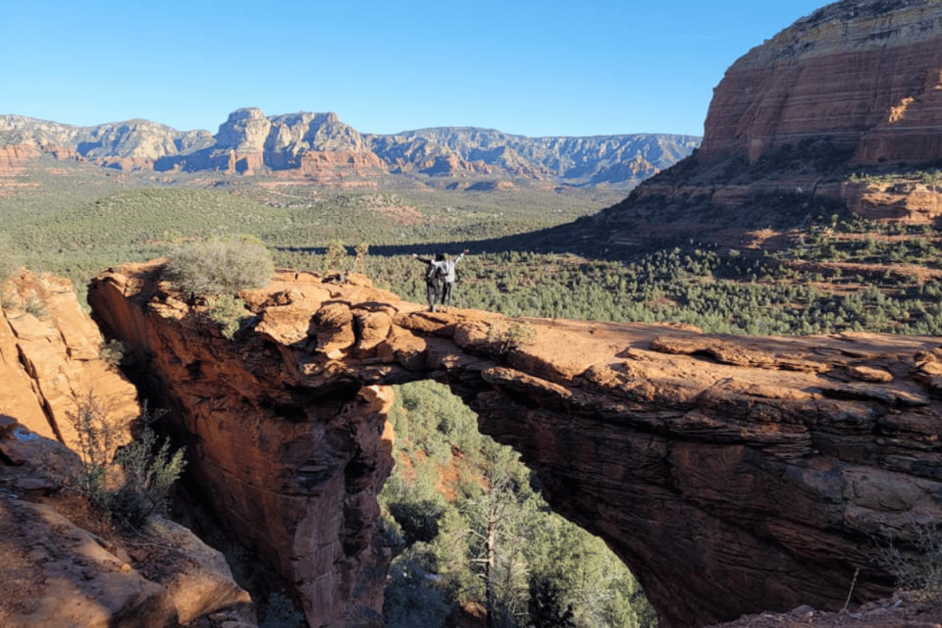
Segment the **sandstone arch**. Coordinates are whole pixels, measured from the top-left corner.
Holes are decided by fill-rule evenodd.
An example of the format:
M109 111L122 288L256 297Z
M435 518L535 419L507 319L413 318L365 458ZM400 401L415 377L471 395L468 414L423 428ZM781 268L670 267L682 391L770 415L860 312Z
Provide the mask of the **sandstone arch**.
M375 497L391 468L390 445L382 438L389 385L431 377L446 382L479 414L480 430L515 448L541 476L547 501L560 513L604 538L637 576L666 628L707 625L761 610L786 610L803 603L829 610L842 607L856 569L858 601L887 594L890 580L870 559L870 538L905 538L910 521L937 520L942 513L938 386L942 365L938 339L864 334L806 338L747 338L708 336L680 327L534 320L535 342L497 359L486 330L502 317L469 309L434 315L355 276L345 285L324 284L316 275L281 271L266 289L245 294L258 322L234 343L223 339L214 325L160 281L160 261L111 269L90 286L89 301L104 331L128 342L156 392L189 437L190 469L232 529L298 585L311 625L377 625L388 553L374 527L378 510Z

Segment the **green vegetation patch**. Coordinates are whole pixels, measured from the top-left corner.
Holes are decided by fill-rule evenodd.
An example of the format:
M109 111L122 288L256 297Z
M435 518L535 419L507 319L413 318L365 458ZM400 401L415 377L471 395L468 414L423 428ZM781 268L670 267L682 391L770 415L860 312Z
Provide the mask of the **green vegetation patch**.
M384 612L387 627L421 628L453 625L460 608L482 607L490 617L489 625L645 628L656 627L656 617L634 577L600 540L553 513L539 494L539 480L522 464L514 451L477 432L477 416L444 386L429 381L396 387L396 400L389 416L395 432L397 464L379 499L385 510L388 543L399 553L392 566L386 590Z
M52 248L66 251L108 249L121 246L165 244L184 239L234 233L256 233L281 227L289 220L285 210L269 207L221 191L186 188L150 188L123 192L47 216L19 228L21 245L29 251Z
M274 266L270 252L261 241L254 237L242 235L208 239L201 241L183 243L172 252L167 263L166 275L183 292L200 296L213 296L260 288L269 282L274 272Z

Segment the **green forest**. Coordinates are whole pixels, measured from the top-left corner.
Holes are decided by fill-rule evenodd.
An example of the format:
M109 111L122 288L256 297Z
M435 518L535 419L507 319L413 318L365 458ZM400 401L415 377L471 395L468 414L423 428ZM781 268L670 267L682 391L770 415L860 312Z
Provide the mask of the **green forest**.
M531 250L527 234L588 216L621 199L606 191L527 188L501 194L444 190L337 191L285 185L275 193L238 179L216 187L164 187L131 179L109 180L63 164L64 183L39 170L19 176L22 186L0 196L0 241L5 251L3 269L19 264L71 278L82 301L88 280L111 265L171 255L185 244L232 236L267 247L279 267L318 271L363 271L375 284L422 304L425 300L424 267L410 257L471 250L459 265L455 305L511 315L589 320L688 323L710 333L767 335L814 334L864 330L910 334L942 334L942 239L933 227L903 228L837 214L809 219L811 226L793 234L791 245L775 251L733 250L691 243L635 251L621 259L599 259L559 241L551 253ZM384 532L398 553L388 580L385 611L388 626L434 627L455 625L461 617L486 617L491 627L654 627L657 619L634 578L600 541L551 512L541 498L539 482L512 451L477 433L475 415L441 385L428 382L399 387L390 420L396 435L396 467L381 496Z
M390 418L396 437L396 466L380 497L391 542L402 552L393 563L386 592L384 612L389 628L444 626L459 610L469 614L487 613L489 625L503 627L656 626L656 616L630 572L600 540L551 512L539 494L539 480L521 462L514 451L477 432L476 416L443 385L427 381L399 387Z

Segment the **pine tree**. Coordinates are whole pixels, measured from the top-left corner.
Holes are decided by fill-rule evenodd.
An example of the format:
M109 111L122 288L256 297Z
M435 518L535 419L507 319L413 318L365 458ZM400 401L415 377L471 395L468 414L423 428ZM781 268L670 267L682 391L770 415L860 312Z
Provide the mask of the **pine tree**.
M571 603L564 608L561 598L561 593L555 583L546 579L531 578L529 588L530 598L528 607L529 611L530 627L535 628L577 628Z

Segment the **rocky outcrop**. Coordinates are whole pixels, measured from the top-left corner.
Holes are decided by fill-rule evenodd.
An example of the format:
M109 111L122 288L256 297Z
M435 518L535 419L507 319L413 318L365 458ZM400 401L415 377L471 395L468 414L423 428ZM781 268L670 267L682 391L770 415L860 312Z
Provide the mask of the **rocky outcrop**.
M80 476L76 451L77 438L72 419L92 397L113 427L115 446L128 443L130 422L141 414L135 387L103 358L101 333L78 303L69 281L44 274L19 273L2 287L3 299L0 308L0 554L4 558L0 579L0 625L27 628L65 628L77 625L106 628L161 628L180 625L221 609L250 604L248 594L236 585L223 556L200 541L191 532L167 520L153 519L145 532L147 541L138 536L129 542L102 538L102 529L111 534L100 513L93 512L70 490ZM233 617L244 615L248 621L236 625L246 628L255 624L251 610L233 610Z
M235 583L223 555L207 546L185 528L160 517L153 517L146 528L131 538L114 534L82 508L82 502L61 489L77 476L77 457L59 443L43 438L7 416L0 416L0 552L5 560L0 578L0 625L27 628L68 628L79 625L88 628L172 628L227 608L227 616L245 621L229 624L234 628L250 628L255 625L248 594ZM107 533L111 538L105 538L95 531Z
M242 294L255 318L232 342L224 339L201 305L187 305L161 277L161 262L113 269L97 278L89 292L95 315L109 332L127 341L191 439L192 468L216 511L299 587L311 625L370 625L376 621L386 554L375 528L375 494L389 470L389 451L381 436L389 385L430 377L446 382L479 414L480 430L517 449L541 478L544 495L555 510L604 539L637 575L664 628L708 625L762 610L788 611L804 603L823 610L840 610L852 588L854 604L886 595L893 583L885 568L872 560L875 543L912 547L918 526L942 516L942 452L938 440L942 354L938 339L867 334L796 338L711 337L683 327L531 319L515 322L487 312L461 310L434 314L357 279L357 285L324 283L313 274L281 272L266 289Z
M320 347L331 353L336 340L326 330L347 333L351 318L342 301L334 301L336 288L312 279L294 282L283 278L264 293L246 296L267 312L253 344L240 346L224 339L214 325L171 294L159 280L159 265L112 273L98 281L88 297L103 325L128 343L142 371L151 378L147 388L164 405L173 409L171 417L185 435L191 473L205 492L205 498L232 533L296 587L311 626L382 626L382 593L391 553L378 523L379 509L375 498L392 467L391 444L382 439L385 414L393 400L389 390L342 377L313 386L317 364L293 360L293 344L306 342L311 312L320 310L319 321L325 330ZM367 291L377 304L390 300L387 293Z
M845 183L842 187L842 197L849 210L866 219L900 223L932 225L942 216L942 186L937 184L923 183L913 180L900 179L892 182L877 181L873 182Z
M305 152L300 159L299 171L306 176L319 181L334 181L339 182L347 177L368 178L379 173L386 173L386 166L374 153L368 152L334 151L330 152Z
M942 134L938 131L942 113L942 6L931 0L845 0L827 6L802 19L734 62L716 89L706 118L704 140L697 159L704 163L733 155L744 155L752 162L786 144L796 145L808 137L828 137L837 147L852 150L854 164L926 163L942 158Z
M849 182L854 173L878 173L899 168L933 170L942 156L942 5L930 0L845 0L821 8L748 52L731 65L715 90L706 118L703 142L694 155L642 182L627 200L557 235L564 242L589 237L598 248L644 247L653 239L711 242L740 249L753 239L749 232L769 228L783 231L803 228L820 216L852 212L877 219L920 224L937 221L940 196L933 185L913 185L910 190L887 189L897 184Z
M188 171L217 171L221 173L251 175L268 172L305 177L324 184L358 181L366 185L390 174L447 177L512 177L579 185L612 185L627 188L686 156L699 144L699 137L645 134L574 138L529 138L483 129L453 127L412 131L394 135L362 134L340 120L336 113L306 113L266 116L260 108L245 108L232 112L213 137L208 131L178 132L166 126L139 119L90 127L76 127L11 115L0 116L0 148L8 145L48 152L51 146L70 148L77 155L103 166L125 170Z
M2 287L6 299L0 309L0 413L13 418L32 432L74 447L75 435L71 417L75 416L79 404L92 395L104 405L117 425L126 426L140 414L136 388L102 357L101 351L104 340L99 330L79 306L69 281L46 274L40 275L24 272Z
M42 152L34 146L25 145L8 144L0 147L0 174L12 174L18 171L22 163L39 156Z
M5 625L63 628L79 625L97 628L120 626L139 628L169 628L178 625L178 616L165 588L144 578L129 565L100 545L93 534L75 525L52 508L0 494L0 529L4 534L0 542L6 562L4 575L0 584L6 602L0 603L0 617Z
M208 131L180 132L164 125L144 120L132 120L125 122L109 123L91 127L79 127L14 115L2 115L0 119L0 145L17 146L19 150L33 150L48 154L60 159L74 159L79 158L96 163L104 167L128 170L154 168L159 161L204 149L211 144L212 136Z
M184 154L207 145L211 138L208 132L193 132L181 134L169 127L144 120L133 120L123 123L112 123L84 129L77 135L78 143L75 149L87 159L103 166L128 170L152 168L157 161L168 155Z
M373 150L384 159L404 171L413 170L433 175L445 175L459 173L491 174L498 172L515 177L596 185L606 183L632 187L690 154L699 144L697 137L649 134L581 137L553 137L533 138L503 133L496 130L460 127L447 127L404 132L393 136L370 136Z

